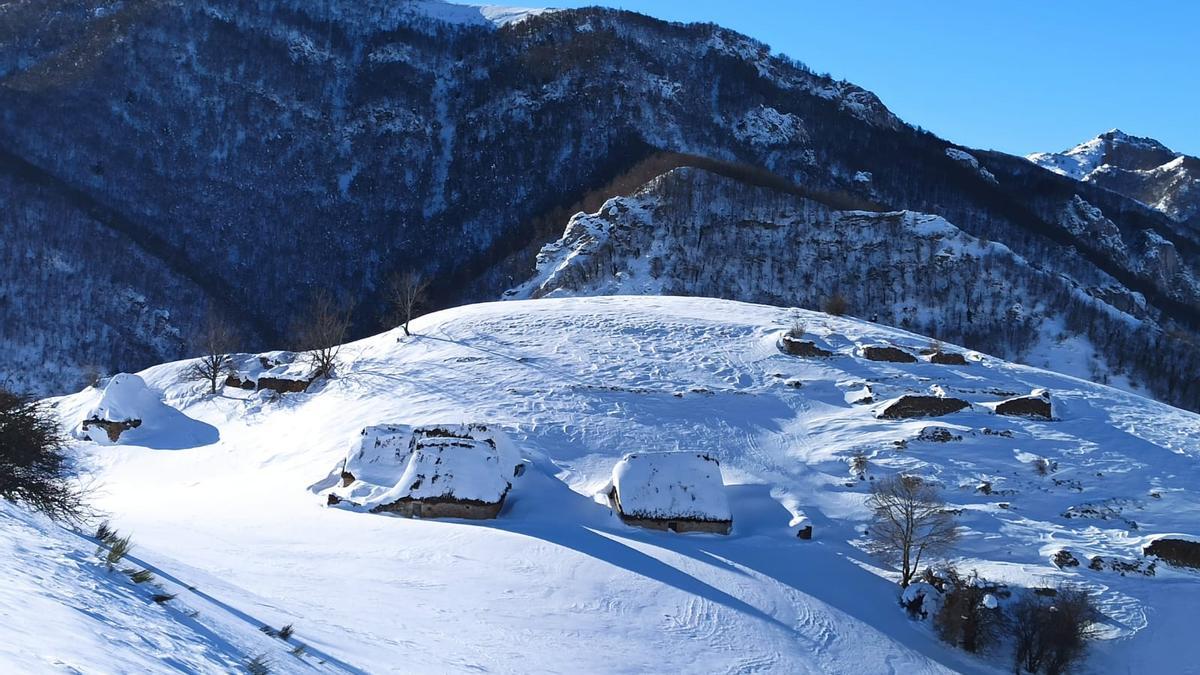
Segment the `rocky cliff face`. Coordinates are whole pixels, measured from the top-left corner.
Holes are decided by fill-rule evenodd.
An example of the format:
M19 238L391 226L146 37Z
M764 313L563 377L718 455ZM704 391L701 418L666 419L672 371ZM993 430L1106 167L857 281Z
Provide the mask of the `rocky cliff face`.
M0 31L0 169L6 188L3 253L15 262L0 271L1 300L19 317L49 307L39 321L0 335L0 370L46 391L77 386L82 352L104 370L129 370L186 353L185 343L208 303L235 315L250 350L289 345L289 328L315 289L327 289L356 308L355 335L378 329L382 289L389 274L414 268L433 278L435 305L492 298L530 276L537 247L559 235L543 225L549 216L608 186L646 181L629 173L663 151L700 156L769 173L776 182L841 197L844 203L937 214L971 235L1002 243L1035 267L1064 272L1085 263L1121 297L1142 297L1149 313L1190 336L1198 323L1194 235L1161 213L1101 187L1045 172L1020 158L963 149L902 123L871 93L770 53L768 46L715 26L669 24L631 13L597 9L489 16L436 3L348 0L267 2L128 0L30 3L6 9ZM73 277L91 279L58 293L29 280L55 274L55 254L77 266ZM1100 215L1078 225L1080 201ZM73 308L94 308L91 320L77 323ZM81 247L112 239L108 254ZM52 227L63 244L37 240ZM59 371L43 372L41 362L63 363ZM1095 226L1111 235L1101 242L1090 234ZM122 299L143 298L144 313Z
M614 294L660 294L722 297L775 305L820 308L839 296L848 312L874 321L903 327L989 352L1056 367L1107 382L1114 377L1162 396L1196 391L1189 380L1173 373L1195 373L1198 365L1187 341L1172 340L1163 333L1161 312L1082 258L1066 272L1037 266L1002 244L973 237L939 216L908 211L846 211L811 199L745 183L700 169L680 168L652 180L633 196L608 200L597 212L572 217L561 239L541 249L534 278L508 293L513 298ZM1087 204L1075 203L1081 235L1111 238L1113 247L1123 245L1111 222L1086 220ZM1049 354L1070 335L1084 335L1091 350L1071 365Z

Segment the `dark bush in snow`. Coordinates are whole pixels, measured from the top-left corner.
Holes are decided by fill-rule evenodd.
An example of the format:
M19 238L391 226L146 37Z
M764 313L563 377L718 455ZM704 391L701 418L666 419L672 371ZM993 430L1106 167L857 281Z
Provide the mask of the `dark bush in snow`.
M84 495L69 479L69 465L64 452L64 439L57 419L53 414L37 403L25 397L0 389L0 496L10 501L21 502L56 519L78 522L90 515L84 502Z
M985 649L994 642L1001 633L1004 618L992 589L973 572L963 577L955 568L950 568L941 575L945 580L945 589L941 606L935 617L935 626L940 638L953 645L958 646L969 652L977 652Z
M1087 591L1071 588L1060 588L1052 595L1028 594L1016 603L1013 609L1011 628L1014 645L1014 669L1032 673L1044 672L1048 675L1061 675L1082 659L1086 651L1087 642L1092 633L1092 620L1096 613Z
M822 308L824 312L836 316L840 316L846 313L848 307L848 303L845 297L839 292L834 292L824 303Z

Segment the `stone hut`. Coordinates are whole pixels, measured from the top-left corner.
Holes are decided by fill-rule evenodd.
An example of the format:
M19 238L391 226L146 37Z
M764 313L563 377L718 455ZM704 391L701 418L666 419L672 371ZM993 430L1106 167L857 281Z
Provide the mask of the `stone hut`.
M371 508L371 512L391 512L411 517L484 519L497 518L512 486L503 474L495 448L478 439L450 437L426 437L418 440L408 460L407 466L392 492L381 496L380 503Z
M614 467L608 496L614 509L625 524L659 530L681 532L703 532L728 534L732 527L732 519L718 460L702 453L688 452L628 453Z

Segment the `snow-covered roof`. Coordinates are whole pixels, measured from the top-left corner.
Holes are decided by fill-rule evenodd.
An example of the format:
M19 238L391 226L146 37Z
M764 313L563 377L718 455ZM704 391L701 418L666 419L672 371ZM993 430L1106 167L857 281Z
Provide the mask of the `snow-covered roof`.
M105 387L99 401L85 415L85 419L96 419L117 422L122 422L145 419L163 405L158 394L149 389L146 383L138 374L122 373L113 376Z
M430 499L441 497L495 503L506 493L520 457L505 435L480 424L449 424L414 426L402 424L384 424L365 427L352 441L346 457L331 477L347 472L355 478L348 488L335 488L334 492L356 507L369 509L405 498Z
M732 519L718 461L706 454L691 452L664 452L660 453L627 453L615 466L612 473L612 483L616 490L622 513L629 517L659 519L685 519L715 521L726 521Z
M122 373L112 377L98 395L93 389L84 394L96 398L94 403L76 408L71 413L75 427L73 433L76 438L106 445L115 443L141 445L146 447L167 448L196 447L214 442L218 439L217 429L206 423L195 420L163 402L159 391L150 387L142 377L136 374ZM116 437L110 436L106 425L92 424L96 420L113 423L124 428Z
M370 509L404 499L425 500L439 499L468 500L494 504L502 500L512 486L508 479L512 470L510 466L506 472L494 447L485 441L449 437L419 438L402 474L394 487L378 495L363 506Z
M292 380L304 380L311 377L312 366L303 354L286 351L273 351L260 354L236 354L231 357L231 369L241 379L255 382L264 377Z
M398 474L403 472L413 448L413 426L396 424L366 426L351 443L349 451L341 470L350 473L358 480L377 485L385 484L389 486L395 484Z

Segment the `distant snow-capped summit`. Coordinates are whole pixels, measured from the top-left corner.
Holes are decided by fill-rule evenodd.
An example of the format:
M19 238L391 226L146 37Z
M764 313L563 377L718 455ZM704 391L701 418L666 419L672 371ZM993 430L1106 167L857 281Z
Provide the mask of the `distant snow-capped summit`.
M1130 135L1118 129L1113 129L1061 153L1034 153L1027 156L1029 160L1056 173L1096 184L1142 202L1177 220L1200 225L1200 160L1200 159L1175 152L1155 139Z
M407 8L415 13L433 18L443 22L485 26L490 25L498 27L521 21L529 17L555 10L540 8L512 7L497 5L479 5L451 3L440 0L411 0Z

